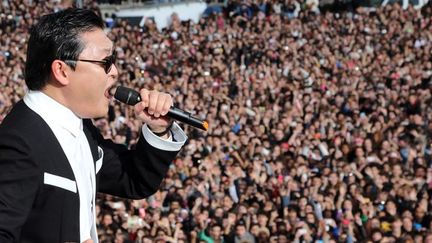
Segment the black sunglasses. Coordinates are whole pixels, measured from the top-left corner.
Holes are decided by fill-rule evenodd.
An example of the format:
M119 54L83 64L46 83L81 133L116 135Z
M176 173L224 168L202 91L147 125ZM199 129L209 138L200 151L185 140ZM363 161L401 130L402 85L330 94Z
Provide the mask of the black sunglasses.
M113 64L115 64L116 58L116 52L113 52L113 54L107 57L100 61L96 60L81 59L73 60L64 60L67 61L78 61L94 63L101 65L104 69L104 70L107 75L109 73L111 69Z

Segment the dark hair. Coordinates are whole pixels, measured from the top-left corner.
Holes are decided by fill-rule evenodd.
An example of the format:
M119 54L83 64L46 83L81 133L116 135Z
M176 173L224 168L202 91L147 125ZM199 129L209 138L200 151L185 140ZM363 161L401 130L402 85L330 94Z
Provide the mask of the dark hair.
M77 60L79 55L85 47L79 37L80 33L88 32L98 28L103 29L104 24L100 17L90 10L75 8L70 8L63 11L42 16L37 23L30 29L30 37L28 42L26 63L25 68L25 80L27 85L30 90L40 90L45 86L51 71L51 65L53 61L57 59L62 60ZM75 63L71 62L67 64L75 69Z

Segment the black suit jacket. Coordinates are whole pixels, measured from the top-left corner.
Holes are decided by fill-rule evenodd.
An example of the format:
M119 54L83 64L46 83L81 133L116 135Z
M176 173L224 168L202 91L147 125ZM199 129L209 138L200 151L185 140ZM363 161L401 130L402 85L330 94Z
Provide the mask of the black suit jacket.
M79 225L79 197L78 193L61 186L47 182L47 174L65 181L75 181L72 169L61 147L54 134L42 118L20 100L0 125L0 242L80 242ZM116 144L109 140L104 140L100 133L90 120L84 120L84 131L87 137L95 163L100 165L98 147L102 149L104 153L102 166L96 176L97 191L125 198L136 199L147 197L156 191L165 175L171 162L175 157L178 151L161 151L149 145L141 135L135 150L128 150L125 146Z

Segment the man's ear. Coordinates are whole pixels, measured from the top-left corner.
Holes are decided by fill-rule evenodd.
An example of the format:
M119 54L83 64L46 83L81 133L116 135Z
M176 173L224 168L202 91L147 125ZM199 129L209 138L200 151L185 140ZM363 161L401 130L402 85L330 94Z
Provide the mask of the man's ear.
M71 67L67 65L64 61L58 60L54 60L51 65L51 68L52 74L58 82L62 85L68 85L69 83L70 71L72 71Z

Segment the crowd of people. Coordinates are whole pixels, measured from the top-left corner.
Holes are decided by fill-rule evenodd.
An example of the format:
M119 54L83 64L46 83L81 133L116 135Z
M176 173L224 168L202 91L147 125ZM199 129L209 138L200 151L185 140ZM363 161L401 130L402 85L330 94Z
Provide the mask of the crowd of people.
M106 30L115 43L118 60L116 64L120 74L118 84L137 89L144 87L168 92L173 95L177 106L209 121L209 130L205 132L185 126L190 141L172 165L159 191L149 198L142 200L122 200L105 195L98 195L97 213L98 233L102 242L432 242L431 190L432 122L432 8L430 4L418 10L410 7L404 11L398 3L374 9L358 8L353 11L320 12L314 1L289 0L279 1L245 1L230 2L223 12L204 17L197 23L181 20L173 13L169 27L159 31L152 19L147 19L143 27L131 26L125 21L118 20ZM26 93L23 70L28 29L41 14L67 7L61 1L2 1L0 8L0 122L14 104ZM131 108L112 100L108 116L94 121L105 136L130 147L137 141L141 125L135 119ZM97 12L97 4L89 4Z

